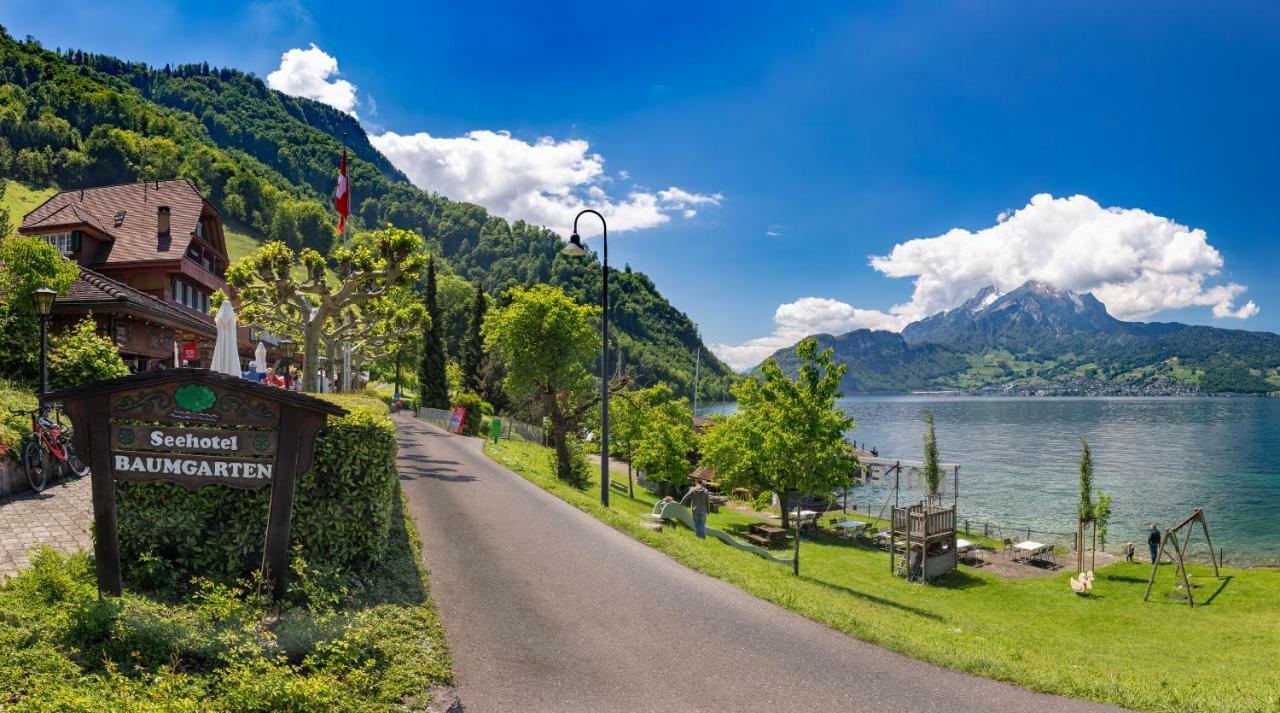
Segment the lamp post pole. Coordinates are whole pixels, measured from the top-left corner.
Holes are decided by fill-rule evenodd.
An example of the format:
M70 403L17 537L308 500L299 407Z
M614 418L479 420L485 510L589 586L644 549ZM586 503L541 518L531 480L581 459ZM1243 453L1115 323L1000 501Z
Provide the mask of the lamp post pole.
M608 257L607 240L607 223L600 213L591 209L584 209L575 216L570 244L563 249L566 254L579 255L587 254L577 230L578 219L583 215L590 213L599 218L602 225L603 246L602 251L602 343L601 378L601 504L606 507L609 505L609 348L608 344L609 330Z
M42 287L32 291L40 328L40 370L41 398L49 391L48 376L48 325L51 318L51 312L56 296L56 291L46 287ZM42 402L41 408L45 408Z

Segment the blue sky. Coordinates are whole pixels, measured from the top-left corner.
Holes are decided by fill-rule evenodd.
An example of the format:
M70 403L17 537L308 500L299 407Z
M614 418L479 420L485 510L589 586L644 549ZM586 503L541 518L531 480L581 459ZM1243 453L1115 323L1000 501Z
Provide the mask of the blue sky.
M410 176L445 194L464 193L500 212L552 222L580 205L603 205L624 230L611 235L611 261L646 271L677 306L689 312L721 354L743 365L809 330L840 331L859 326L895 328L913 317L957 303L982 284L1036 278L1097 293L1117 316L1280 331L1280 288L1274 249L1280 116L1280 7L1273 3L1041 3L1009 2L715 3L403 3L80 3L10 0L0 7L0 21L15 35L156 63L194 61L234 66L268 77L290 49L319 49L290 66L299 93L350 90L352 109ZM309 76L324 57L336 61L338 73Z

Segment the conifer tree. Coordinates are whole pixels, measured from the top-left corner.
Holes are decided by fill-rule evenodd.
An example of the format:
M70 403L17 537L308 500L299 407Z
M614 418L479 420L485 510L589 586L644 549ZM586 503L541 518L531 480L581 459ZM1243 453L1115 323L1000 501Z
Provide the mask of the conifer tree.
M448 409L451 405L446 374L446 359L441 336L441 320L437 297L437 286L434 262L434 257L428 260L425 295L426 308L430 317L430 324L424 335L419 375L422 405L429 408Z
M481 392L483 385L483 377L482 370L484 362L484 355L482 330L487 304L482 282L477 282L467 340L464 346L462 358L463 384L467 390L477 394Z

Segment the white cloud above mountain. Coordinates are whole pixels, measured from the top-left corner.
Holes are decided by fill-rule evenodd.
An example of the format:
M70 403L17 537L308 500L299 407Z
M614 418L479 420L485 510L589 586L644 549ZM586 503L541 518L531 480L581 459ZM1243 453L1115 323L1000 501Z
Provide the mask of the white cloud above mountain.
M750 367L772 352L814 332L841 333L859 328L899 330L912 321L958 305L989 284L1005 292L1033 279L1078 292L1092 292L1117 319L1140 320L1170 310L1207 306L1215 318L1247 319L1260 311L1253 301L1239 302L1247 287L1235 282L1216 283L1225 264L1221 253L1210 244L1204 230L1189 227L1138 208L1106 208L1083 194L1062 198L1040 193L1021 209L1001 212L992 226L973 231L957 227L939 236L914 239L895 245L887 255L870 257L870 266L889 278L915 278L911 299L886 310L860 309L836 300L812 297L781 305L774 314L775 333L737 345L714 345L717 355L736 368Z
M834 299L818 297L804 297L792 302L780 305L775 311L773 319L775 330L770 336L753 339L739 345L717 344L709 346L719 358L734 369L741 370L755 366L778 349L792 345L807 336L823 333L836 335L863 328L877 330L898 331L910 321L878 310L860 309Z
M337 59L312 43L308 49L294 48L283 53L279 67L267 75L266 81L269 87L289 95L305 97L327 104L356 117L357 87L348 80L338 78L339 71Z
M613 231L648 229L669 222L674 214L692 219L701 207L721 205L724 195L695 193L675 186L655 191L634 188L617 197L603 188L610 182L603 155L592 151L588 142L581 139L558 140L547 136L528 143L504 131L475 130L458 137L437 137L424 132L407 135L390 132L370 137L372 144L419 187L460 200L481 204L498 215L548 227L567 235L574 215L582 209L593 208L605 215ZM581 225L582 234L597 234L599 225L595 221Z
M476 130L457 137L437 137L425 132L402 134L390 131L369 135L370 142L421 189L481 205L501 217L545 226L566 235L572 228L572 216L589 207L605 215L611 228L618 232L650 228L669 223L673 217L695 218L703 208L719 206L724 199L723 193L698 193L674 186L654 191L633 185L618 195L605 190L615 179L631 182L631 175L627 170L605 173L605 158L582 139L558 140L549 136L526 142L506 131ZM308 49L293 48L282 54L279 67L267 75L267 85L283 93L315 99L357 117L358 87L339 76L338 60L312 43ZM597 221L583 222L581 232L588 237L599 232ZM377 116L376 103L369 96L365 100L370 116Z

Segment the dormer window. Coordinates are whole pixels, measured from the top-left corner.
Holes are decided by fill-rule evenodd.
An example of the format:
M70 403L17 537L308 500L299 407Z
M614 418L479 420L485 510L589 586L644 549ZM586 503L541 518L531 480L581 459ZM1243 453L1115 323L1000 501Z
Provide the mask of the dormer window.
M80 247L80 235L79 231L66 232L45 234L41 236L47 242L64 255L71 255L78 251Z

